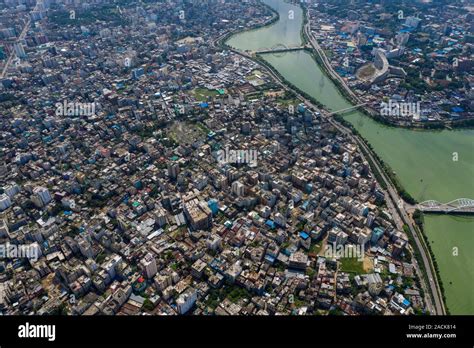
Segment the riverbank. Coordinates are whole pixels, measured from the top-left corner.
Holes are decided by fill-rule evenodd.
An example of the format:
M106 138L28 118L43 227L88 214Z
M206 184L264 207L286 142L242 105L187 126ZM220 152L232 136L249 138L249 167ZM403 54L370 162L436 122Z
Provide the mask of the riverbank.
M320 109L320 111L325 110L324 106L311 96L297 87L281 75L279 71L265 61L261 55L256 55L258 56L250 58L259 63L263 67L271 72L280 81L289 87L293 91L309 101ZM408 229L406 232L412 242L411 245L414 245L414 254L420 268L419 273L421 272L421 278L426 280L422 284L427 284L427 279L433 279L433 276L429 276L426 270L422 256L415 244L415 239L411 237L411 233L417 233L417 230ZM363 147L359 150L364 153L368 160L372 164L371 167L372 171L380 184L384 189L389 189L385 183L387 181L382 177L387 173L380 173L378 167L382 167L384 172L387 169L381 164L372 162L370 154L364 151ZM350 131L361 140L370 150L367 151L373 151L369 144L354 130ZM429 257L427 262L430 268L430 274L435 274L434 278L436 278L436 273L433 272L432 263L431 259ZM425 253L429 255L428 250L423 239L421 239L421 246ZM434 295L430 286L426 286L422 287L430 293L432 299ZM437 291L442 291L442 288L437 284ZM377 155L373 153L373 157L376 157L376 161L379 162ZM233 49L232 50L239 54L242 54ZM394 206L397 207L397 205L394 201ZM442 292L440 297L443 298Z
M365 103L360 97L354 93L334 70L330 64L325 52L320 47L316 39L311 35L307 7L303 4L299 4L303 11L304 16L303 31L306 37L305 42L309 42L313 48L309 50L313 58L324 71L331 79L342 95L344 97L356 105ZM364 114L385 125L409 129L442 129L465 128L474 128L474 117L457 120L441 121L412 121L408 123L405 121L394 120L393 118L384 116L378 111L365 105L358 107Z
M472 143L474 133L470 128L452 131L442 130L431 131L425 130L418 131L396 127L385 126L360 112L352 112L344 115L343 119L350 124L371 147L379 159L385 163L387 167L385 171L398 180L401 186L417 201L431 199L447 201L457 198L474 196L474 185L468 185L474 175L474 153ZM269 69L298 90L317 101L317 105L324 105L333 112L351 106L331 80L307 51L298 51L279 56L268 54L260 57ZM452 288L446 285L446 296L450 307L457 308L467 305L466 310L474 314L473 296L470 291L474 278L458 276L460 286L465 292L464 296L453 295ZM449 228L443 234L446 245L452 247L459 244L456 232L459 228L459 221L444 215L439 217ZM265 47L268 41L279 42L284 33L276 32L272 38L268 30L262 29L265 33L265 38L253 37L261 42L252 42L255 47ZM454 263L446 262L444 266L439 260L441 276L445 278L447 274L465 274L464 270L457 268ZM248 37L244 34L238 34L232 39L235 46L244 51L248 44ZM293 38L292 45L300 43L300 27L292 29ZM282 15L281 19L286 27L301 25L301 23L291 22ZM430 228L426 227L424 232L431 239ZM473 264L474 258L469 254L465 256ZM473 239L463 241L470 246ZM451 236L451 240L446 243L446 236ZM280 2L267 0L272 4ZM469 219L465 226L474 220ZM437 239L431 241L438 245ZM471 235L464 234L465 239ZM288 41L288 35L284 38Z
M437 130L459 128L463 128L474 129L474 118L470 119L454 120L444 122L440 121L420 122L414 122L410 124L395 121L389 117L385 117L375 110L365 106L360 106L359 111L365 114L365 115L386 126L409 129L430 130ZM347 99L352 103L357 105L363 103L363 101L359 99L355 100L353 96L349 94L345 87L341 84L339 80L331 77L331 74L323 60L320 58L319 54L316 54L314 49L304 48L310 53L312 57L331 79L336 86L343 97Z
M232 30L223 35L216 40L215 39L214 45L219 47L223 49L227 49L232 48L225 43L233 36L238 33L255 31L262 28L271 26L273 24L277 23L280 19L280 14L274 9L270 6L266 4L262 1L259 1L261 4L272 12L272 18L271 18L265 22L252 26L248 28Z
M279 71L265 61L261 54L257 54L254 60L265 66L266 68L270 70L277 76L287 85L292 89L296 91L304 97L320 108L325 110L325 106L312 96L307 93L299 88L289 81L282 76ZM374 155L384 170L385 174L389 177L392 183L396 188L398 193L407 203L412 204L416 204L416 201L404 188L393 173L393 171L375 152ZM344 119L341 115L335 114L332 116L339 122L343 125L351 130L353 134L360 137L373 152L374 150L369 142L365 139L360 134L353 125L346 121Z

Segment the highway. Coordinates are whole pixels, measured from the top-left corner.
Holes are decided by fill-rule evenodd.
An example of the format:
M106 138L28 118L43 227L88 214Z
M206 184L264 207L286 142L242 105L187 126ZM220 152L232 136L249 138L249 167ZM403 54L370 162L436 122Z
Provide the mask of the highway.
M365 143L358 136L354 136L350 130L328 117L329 122L358 143L360 147L364 149L380 174L387 188L385 194L387 203L397 226L403 228L403 224L406 224L415 241L416 247L419 251L428 277L428 282L434 298L434 307L430 300L426 298L427 306L430 312L441 315L446 313L438 281L434 269L435 269L427 248L423 237L420 237L414 226L414 222L404 209L403 201L394 187L390 180L388 180L378 161ZM362 103L349 88L345 82L332 68L326 56L310 32L310 22L309 17L307 14L308 22L303 29L309 41L320 57L330 75L335 79L339 80L347 91L357 102ZM426 281L415 259L416 272L420 275L421 283L426 295L430 296L426 288Z
M29 16L27 22L21 32L16 42L20 42L25 39L26 36L31 25L31 19ZM1 73L0 78L3 79L7 74L9 66L16 55L12 52L9 56L7 60ZM36 11L38 4L38 0L35 5L35 6L31 12L32 12Z
M420 240L419 236L413 227L414 223L403 208L402 201L393 185L386 177L372 151L363 141L353 134L349 129L335 121L332 117L329 116L329 112L320 109L309 100L303 97L299 92L288 87L280 77L274 73L272 69L260 62L255 60L248 54L232 48L228 48L232 51L240 55L253 60L265 69L277 82L285 90L294 92L298 98L314 111L321 112L324 118L336 128L353 140L362 148L365 150L381 175L389 191L384 191L387 203L397 227L402 230L404 224L408 225L410 232L415 240L416 246L420 252L425 269L429 278L427 283L419 266L414 257L414 265L416 272L420 278L420 282L425 293L425 300L428 311L433 314L445 315L445 309L437 279L434 275L434 267L430 256L428 256L423 247L424 240ZM429 284L432 293L434 297L434 305L426 284ZM398 213L397 204L402 216Z
M353 99L358 104L364 104L354 93L349 87L346 83L333 69L329 61L315 38L311 35L309 13L305 13L308 20L304 27L304 32L315 52L317 52L327 71L333 79L338 80L342 85L346 91Z
M398 229L403 230L403 225L407 225L416 245L410 247L413 255L412 247L416 247L419 250L428 279L426 279L417 262L415 257L413 257L413 262L416 272L420 278L420 282L425 294L425 301L428 311L432 314L443 315L447 313L442 299L441 290L434 269L435 269L424 240L415 229L414 222L405 210L404 202L398 194L394 186L386 176L372 150L357 136L353 135L351 130L340 124L331 117L331 113L320 109L309 100L304 97L296 90L294 90L285 84L280 77L269 67L265 64L254 59L251 55L232 48L227 48L231 51L252 60L257 63L268 72L281 87L296 94L299 100L303 101L307 105L314 111L321 112L322 116L336 128L358 144L368 155L370 159L379 173L387 188L384 192L387 205ZM304 28L304 32L313 47L318 53L333 78L338 79L347 90L349 94L353 96L356 101L363 104L344 82L340 76L335 73L325 55L310 32L309 15L308 22ZM213 42L213 46L225 35L225 33ZM365 158L364 153L360 154Z
M386 200L397 227L403 230L403 224L406 224L415 241L416 247L419 251L428 277L428 282L434 298L434 307L430 300L426 298L427 307L431 313L440 314L445 314L444 304L442 300L441 291L437 279L434 275L434 266L432 263L431 257L425 250L424 240L420 237L415 229L413 220L408 215L401 204L398 204L398 210L395 208L398 202L402 201L390 180L389 181L377 160L374 156L372 152L362 140L352 134L348 129L333 121L330 121L336 128L345 133L352 139L356 141L360 147L364 149L382 178L387 188L385 192ZM426 286L426 279L424 279L423 274L417 263L415 263L415 268L421 279L422 286L426 296L429 296Z

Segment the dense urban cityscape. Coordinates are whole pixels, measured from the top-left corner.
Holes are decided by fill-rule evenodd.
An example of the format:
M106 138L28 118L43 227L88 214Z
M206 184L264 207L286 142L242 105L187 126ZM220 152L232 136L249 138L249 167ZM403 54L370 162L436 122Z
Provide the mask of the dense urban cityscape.
M291 1L225 0L5 0L0 5L0 286L0 315L60 314L65 315L433 315L474 314L472 249L473 233L465 244L444 242L450 251L455 247L469 260L462 275L463 285L445 276L446 263L436 248L444 244L428 234L430 214L460 214L472 233L473 193L473 135L473 76L474 7L463 1L416 1L404 2L348 0ZM420 135L432 128L469 132L467 150L458 150L461 164L469 166L463 192L449 199L431 194L433 185L414 191L400 171L361 130L370 121ZM272 61L287 59L294 54L299 60L310 59L321 66L321 79L311 86L323 92L332 88L349 101L331 107L299 85ZM302 26L260 46L237 35L252 35L281 25L298 20ZM455 304L454 287L466 292L461 304ZM451 164L458 161L450 147L446 152ZM360 118L353 123L348 115L357 111ZM425 176L415 181L421 187Z

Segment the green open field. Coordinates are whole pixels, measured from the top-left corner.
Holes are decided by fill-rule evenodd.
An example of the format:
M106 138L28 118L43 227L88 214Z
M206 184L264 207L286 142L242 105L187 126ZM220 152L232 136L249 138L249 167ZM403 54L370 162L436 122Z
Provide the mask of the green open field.
M366 273L363 266L363 262L359 261L357 258L341 258L339 259L340 265L341 265L340 270L344 272L359 274L363 274Z
M211 90L204 88L195 88L192 92L192 93L197 101L207 101L208 99L208 97L215 97L219 95L217 91L215 90Z

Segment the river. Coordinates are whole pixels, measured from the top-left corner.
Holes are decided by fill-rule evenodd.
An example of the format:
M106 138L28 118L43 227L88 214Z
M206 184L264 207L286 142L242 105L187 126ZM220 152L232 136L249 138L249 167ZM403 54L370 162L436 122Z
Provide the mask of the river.
M406 190L419 202L432 199L442 202L447 202L457 198L474 198L474 129L446 131L412 130L385 126L356 111L344 116L372 146L375 151L393 170ZM444 285L448 308L452 314L474 314L474 219L470 217L439 215L425 215L425 230L439 266L440 275ZM348 107L352 104L342 96L332 81L328 78L315 60L306 51L293 51L282 54L265 54L264 59L276 69L287 80L322 103L330 110L335 111ZM301 44L302 10L297 6L278 0L263 0L280 14L280 20L269 26L236 34L227 41L228 45L240 50L255 50L273 47L279 45L293 46Z

